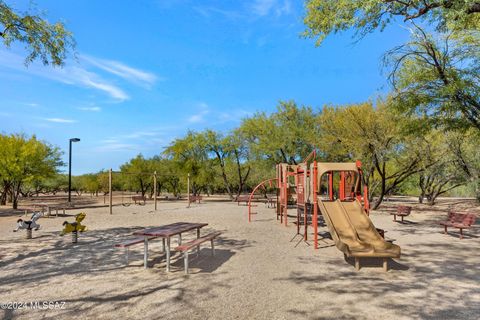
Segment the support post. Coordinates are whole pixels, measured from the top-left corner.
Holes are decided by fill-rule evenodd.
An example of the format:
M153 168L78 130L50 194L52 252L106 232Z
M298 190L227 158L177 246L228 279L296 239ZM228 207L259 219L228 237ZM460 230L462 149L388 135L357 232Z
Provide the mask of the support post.
M187 177L187 199L188 203L187 207L190 208L190 175L188 172Z
M113 211L112 208L112 203L113 199L112 194L112 170L110 167L109 172L109 212L111 215Z
M332 201L334 200L333 179L333 171L328 173L328 184L329 200Z
M383 271L386 272L388 271L388 258L384 258L383 261Z
M158 172L154 171L154 177L153 175L154 181L154 209L156 212L157 208L157 173Z
M357 257L355 257L355 268L358 272L360 269L360 259Z
M284 223L286 227L288 224L288 201L288 190L289 186L288 182L288 178L287 173L288 169L287 166L283 172L284 191Z
M312 192L313 198L313 206L314 204L313 213L313 221L312 221L314 233L314 249L318 249L318 208L317 187L317 163L315 160L313 163L313 171L312 175L313 183L313 188Z
M345 200L345 195L346 197L345 190L345 172L341 171L343 172L340 172L340 179L339 194L340 192L339 197L341 201Z

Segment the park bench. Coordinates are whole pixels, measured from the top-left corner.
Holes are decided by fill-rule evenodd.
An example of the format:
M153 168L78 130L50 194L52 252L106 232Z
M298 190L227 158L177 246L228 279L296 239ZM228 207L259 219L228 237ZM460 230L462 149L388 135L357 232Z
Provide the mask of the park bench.
M213 232L209 234L202 237L197 238L193 240L182 244L175 248L175 251L178 251L183 253L184 258L184 262L185 274L188 274L189 252L192 249L196 247L197 249L197 253L199 253L200 245L201 244L207 241L211 241L212 256L215 255L214 243L214 239L219 236L222 232Z
M199 196L190 195L189 197L189 201L190 203L194 203L198 201L198 204L202 203L201 202L202 199L203 201L203 197L198 195Z
M145 205L146 203L146 197L144 196L138 195L134 195L136 196L132 196L132 202L133 200L135 204L136 204ZM143 204L142 203L143 201Z
M467 229L469 228L475 223L476 215L471 213L462 213L450 211L448 215L447 220L439 223L444 226L444 231L445 235L447 233L447 229L448 227L452 227L460 229L460 239L463 239L463 229Z
M128 267L129 261L129 247L137 244L144 243L144 238L142 237L137 237L139 238L135 238L123 241L123 242L115 244L115 247L118 248L123 248L125 249L126 257L126 263ZM155 238L157 237L149 237L148 240L150 240ZM163 242L164 250L165 252L165 242Z
M245 202L245 205L248 205L249 199L250 196L248 195L240 195L238 196L237 196L235 200L237 203L237 205L240 205L240 202Z
M394 221L397 221L396 216L397 218L397 215L401 217L401 222L403 222L405 217L409 215L410 215L411 211L412 208L408 206L398 206L396 212L389 213L394 216Z

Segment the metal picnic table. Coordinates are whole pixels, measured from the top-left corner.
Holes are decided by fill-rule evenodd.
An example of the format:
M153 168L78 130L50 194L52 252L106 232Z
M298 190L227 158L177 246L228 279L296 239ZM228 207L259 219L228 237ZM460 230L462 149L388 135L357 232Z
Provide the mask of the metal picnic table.
M182 233L196 229L197 231L197 238L201 237L200 236L200 229L209 224L207 223L198 223L178 222L176 223L170 224L157 227L149 228L140 231L134 232L134 235L140 236L144 236L144 268L147 269L148 251L148 244L149 238L155 237L159 237L163 238L164 244L166 242L166 247L164 246L166 253L166 271L169 272L170 270L170 239L172 236L179 235L179 244L181 244L181 235Z

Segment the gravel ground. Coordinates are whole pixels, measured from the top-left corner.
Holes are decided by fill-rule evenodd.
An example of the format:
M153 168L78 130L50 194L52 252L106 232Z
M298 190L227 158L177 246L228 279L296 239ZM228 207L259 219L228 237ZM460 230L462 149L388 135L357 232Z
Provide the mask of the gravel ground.
M72 217L40 218L41 230L32 232L34 239L26 241L24 232L12 233L18 215L8 214L0 215L0 302L57 301L50 309L0 310L1 319L281 319L477 319L480 312L480 232L474 227L461 241L456 230L446 236L437 222L445 218L449 207L473 207L467 200L445 199L434 207L415 204L412 213L403 224L393 222L389 212L394 211L398 201L409 202L399 198L396 202L387 202L380 211L372 212L371 217L375 225L386 230L386 237L402 247L402 258L389 262L390 269L386 274L382 270L380 260L363 261L361 271L354 271L353 262L336 249L324 226L318 230L325 237L317 250L294 237L297 229L291 222L287 228L276 221L274 210L260 204L253 222L247 223L246 207L227 202L208 202L188 208L182 202L159 202L158 211L153 211L153 205L124 207L115 205L113 215L108 215L108 208L100 208L69 211L69 216L84 210L87 216L83 223L90 229L79 236L79 244L71 244L69 236L58 236L64 220L74 221ZM143 245L131 246L130 265L126 267L124 251L113 248L114 244L130 237L133 232L140 229L179 221L208 223L201 233L220 229L223 233L216 243L216 257L211 257L209 245L203 246L200 256L190 261L190 275L183 274L183 261L177 253L173 258L172 272L166 273L161 241L151 241L149 269L143 269ZM195 237L192 233L184 235L184 240Z

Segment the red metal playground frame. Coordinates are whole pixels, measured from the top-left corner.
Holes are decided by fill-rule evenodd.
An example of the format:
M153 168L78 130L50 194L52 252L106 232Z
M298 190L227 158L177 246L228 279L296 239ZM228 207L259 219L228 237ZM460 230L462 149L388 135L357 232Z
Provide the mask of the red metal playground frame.
M321 189L317 182L323 177L318 177L318 165L324 165L335 167L335 163L320 163L316 161L316 154L314 150L306 159L298 165L278 164L276 166L277 177L263 181L254 188L250 194L248 204L248 221L252 222L252 202L255 192L267 184L272 187L274 182L277 189L277 193L276 214L282 224L288 226L288 205L290 196L290 202L294 202L297 208L296 222L297 226L297 235L300 235L300 225L303 221L304 230L303 237L307 242L308 227L310 224L313 228L314 242L314 248L318 250L318 215L322 213L319 210L317 196L321 195ZM323 175L327 176L326 188L327 188L325 196L331 200L335 198L334 189L334 172L339 173L337 195L340 200L344 200L347 198L355 198L363 203L364 208L367 215L369 211L368 192L367 186L362 186L362 178L363 174L360 161L356 161L354 165L358 174L357 181L353 183L352 169L348 171L344 170L335 169L323 171ZM310 206L314 206L311 211L311 223L308 223L307 217ZM302 220L299 213L303 211L303 218ZM296 198L292 197L295 192Z
M252 203L252 201L254 197L255 192L261 187L265 188L265 185L268 183L271 188L272 186L274 181L276 182L279 180L276 178L271 178L273 179L268 179L263 181L255 187L252 191L249 196L248 203L248 221L251 222L251 216L255 213L251 211ZM278 188L278 183L276 186L277 190Z

